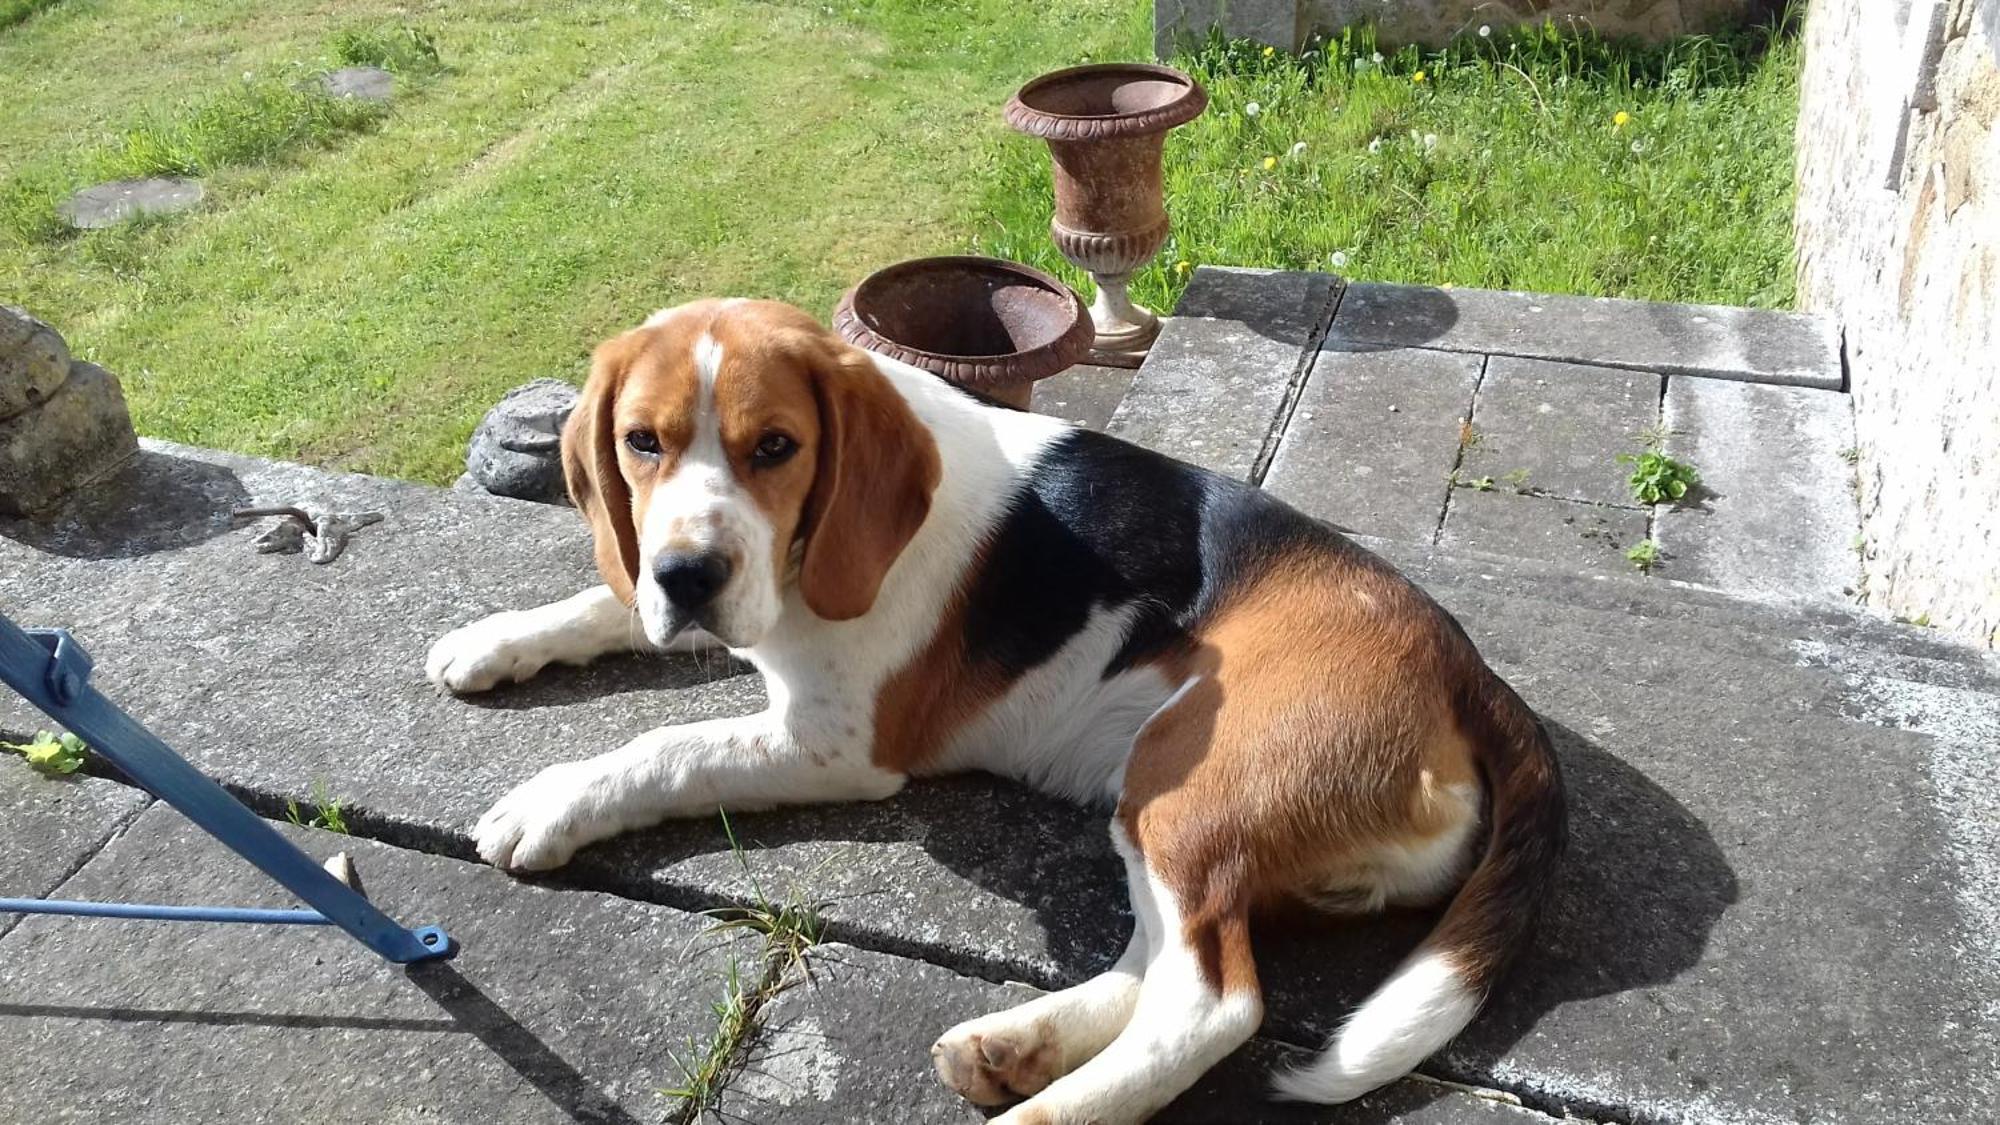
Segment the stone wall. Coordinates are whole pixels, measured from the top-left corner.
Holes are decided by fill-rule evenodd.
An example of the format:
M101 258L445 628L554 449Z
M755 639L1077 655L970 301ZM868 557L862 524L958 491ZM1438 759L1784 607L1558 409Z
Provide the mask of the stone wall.
M1217 25L1228 37L1253 39L1291 51L1317 34L1330 34L1352 24L1374 23L1384 44L1419 43L1433 46L1483 25L1499 28L1522 22L1538 23L1546 19L1588 25L1607 37L1634 36L1651 42L1736 25L1772 6L1772 0L1155 0L1156 49L1163 57L1170 54L1177 36L1202 36Z
M1798 241L1801 303L1843 321L1856 413L1867 594L1871 603L2000 646L2000 323L2000 0L1813 0L1806 26L1807 51L1798 134Z

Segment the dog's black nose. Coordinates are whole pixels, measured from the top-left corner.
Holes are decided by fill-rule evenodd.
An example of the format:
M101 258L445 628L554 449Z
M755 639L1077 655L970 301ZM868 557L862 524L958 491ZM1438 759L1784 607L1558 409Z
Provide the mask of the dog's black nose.
M731 566L722 553L671 554L661 561L656 572L657 579L668 600L674 607L687 612L692 612L706 606L719 592L730 576Z

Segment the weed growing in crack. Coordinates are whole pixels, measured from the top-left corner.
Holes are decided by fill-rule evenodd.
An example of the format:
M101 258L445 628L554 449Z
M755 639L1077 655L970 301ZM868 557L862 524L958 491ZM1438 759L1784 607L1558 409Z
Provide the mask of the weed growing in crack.
M1680 501L1699 480L1699 473L1692 464L1676 459L1653 447L1638 453L1617 454L1616 461L1620 464L1629 465L1633 468L1626 481L1636 501L1645 504Z
M1657 543L1649 538L1638 542L1625 551L1625 558L1637 569L1643 573L1650 573L1660 560L1660 551Z
M344 817L345 799L331 796L324 780L315 780L312 789L312 808L310 817L304 815L304 809L296 800L288 799L286 803L286 813L288 821L295 826L325 830L344 835L351 834Z
M661 1093L680 1100L684 1108L678 1120L697 1119L712 1105L725 1083L738 1047L748 1036L756 1008L764 997L761 992L756 996L746 995L738 962L733 958L729 961L722 997L710 1005L717 1022L716 1032L705 1046L689 1037L683 1041L683 1051L668 1050L669 1060L681 1074L680 1084L662 1088Z

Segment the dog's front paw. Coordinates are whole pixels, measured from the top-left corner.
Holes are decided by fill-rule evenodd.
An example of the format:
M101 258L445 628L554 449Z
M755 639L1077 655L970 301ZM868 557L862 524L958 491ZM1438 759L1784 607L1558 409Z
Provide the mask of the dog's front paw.
M948 1032L930 1049L940 1080L974 1104L990 1106L1003 1104L1036 1094L1057 1078L1058 1052L1055 1045L1033 1028L995 1026L993 1017L965 1022Z
M526 679L548 664L548 658L525 612L509 611L492 615L448 633L432 645L426 661L426 676L431 682L455 693L466 694L486 691L503 682Z
M506 795L482 816L473 833L479 855L497 868L519 871L548 870L565 864L580 847L613 834L615 827L605 827L597 813L591 785L596 774L587 761L550 766Z

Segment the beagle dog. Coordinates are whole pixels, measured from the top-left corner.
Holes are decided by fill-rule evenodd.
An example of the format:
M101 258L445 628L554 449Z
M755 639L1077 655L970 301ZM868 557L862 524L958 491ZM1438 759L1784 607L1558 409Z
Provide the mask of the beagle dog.
M1251 939L1252 915L1299 904L1340 913L1446 903L1434 930L1310 1063L1276 1078L1278 1096L1322 1102L1348 1101L1407 1072L1467 1024L1540 912L1565 841L1565 808L1557 761L1538 721L1443 609L1376 557L1254 487L1052 418L989 405L916 368L848 346L797 308L735 299L680 305L601 346L562 443L569 489L592 528L602 585L548 606L491 616L444 636L428 655L428 677L451 692L474 692L610 652L718 641L763 673L770 705L758 714L661 728L601 756L550 766L502 798L476 825L478 853L501 869L553 869L584 845L665 819L796 803L888 798L913 777L979 768L1113 811L1108 829L1129 881L1134 933L1114 967L1081 985L949 1029L931 1050L941 1080L977 1104L1021 1103L999 1119L1007 1125L1140 1122L1159 1110L1257 1031L1263 1010Z

